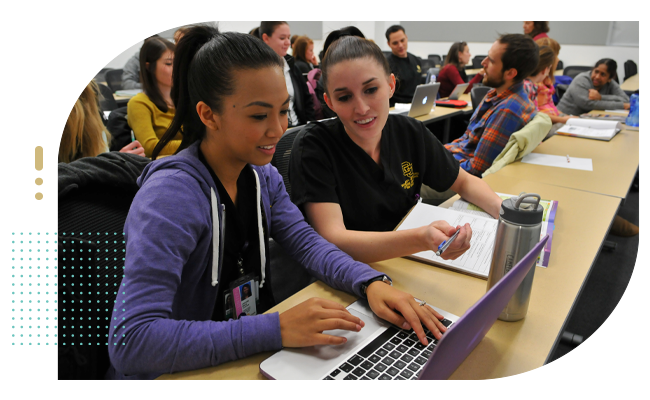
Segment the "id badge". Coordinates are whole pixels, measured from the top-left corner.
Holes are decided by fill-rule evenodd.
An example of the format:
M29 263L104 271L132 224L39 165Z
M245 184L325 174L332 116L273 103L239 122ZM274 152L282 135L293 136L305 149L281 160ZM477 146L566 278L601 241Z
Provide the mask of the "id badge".
M257 315L257 307L259 296L259 288L257 278L252 274L248 274L230 283L229 287L232 300L230 318L237 319L243 316Z

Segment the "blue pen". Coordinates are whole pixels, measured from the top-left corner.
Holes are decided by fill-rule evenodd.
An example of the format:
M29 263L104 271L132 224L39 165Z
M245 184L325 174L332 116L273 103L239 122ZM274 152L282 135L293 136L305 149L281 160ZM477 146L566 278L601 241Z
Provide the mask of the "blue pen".
M435 256L440 256L453 242L458 235L460 230L460 227L452 236L449 240L445 240L444 242L439 245L438 250L435 254L437 255Z

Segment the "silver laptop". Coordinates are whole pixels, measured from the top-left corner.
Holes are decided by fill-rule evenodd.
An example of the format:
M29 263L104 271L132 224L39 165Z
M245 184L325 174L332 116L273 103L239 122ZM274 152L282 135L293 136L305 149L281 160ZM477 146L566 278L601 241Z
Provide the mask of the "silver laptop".
M434 106L440 85L440 83L429 83L431 84L417 85L409 111L392 111L391 114L407 115L410 117L417 117L429 114Z
M293 349L285 348L261 363L260 372L269 379L368 380L421 379L447 379L481 341L535 263L539 253L549 238L547 234L494 286L459 318L452 314L434 307L444 317L443 324L449 328L438 342L425 327L428 343L427 347L420 343L414 332L400 329L374 315L366 300L359 300L347 307L348 311L365 322L364 328L359 332L332 330L323 333L346 337L348 342L339 346L324 345Z
M464 94L465 91L469 85L469 83L463 83L465 84L460 84L456 86L448 98L450 100L458 100L461 95Z

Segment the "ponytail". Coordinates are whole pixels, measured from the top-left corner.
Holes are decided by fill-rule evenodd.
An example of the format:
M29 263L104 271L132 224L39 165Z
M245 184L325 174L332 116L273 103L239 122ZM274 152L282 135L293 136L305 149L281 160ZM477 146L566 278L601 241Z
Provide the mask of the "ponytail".
M154 149L152 156L154 160L167 143L169 143L180 130L183 136L178 152L203 139L206 133L206 128L196 111L196 105L202 100L216 113L223 113L223 98L233 94L235 82L233 72L246 69L258 69L266 67L284 68L284 61L265 43L250 35L233 32L220 33L216 27L208 25L191 26L179 42L175 52L172 76L171 98L175 105L176 112L171 124Z

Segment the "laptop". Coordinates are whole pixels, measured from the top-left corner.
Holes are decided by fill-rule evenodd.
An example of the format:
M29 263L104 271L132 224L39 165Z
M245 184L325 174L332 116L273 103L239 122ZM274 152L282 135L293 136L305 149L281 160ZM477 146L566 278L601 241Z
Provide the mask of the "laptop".
M429 83L431 84L418 85L416 88L411 105L410 110L396 111L390 111L391 114L407 115L410 117L416 117L429 114L431 111L435 103L440 85L440 83Z
M259 364L261 373L270 379L353 380L440 379L447 379L482 340L536 261L549 236L547 234L492 288L460 317L434 307L444 317L443 324L449 328L438 342L425 327L428 343L426 347L419 342L414 332L400 329L376 316L370 308L366 300L359 300L347 307L350 313L362 319L366 324L360 332L337 330L327 331L323 333L346 337L349 341L339 346L324 345L293 349L285 348Z
M469 83L463 83L465 84L460 84L456 86L448 98L450 100L458 100L462 94L464 94L465 91L469 85Z

